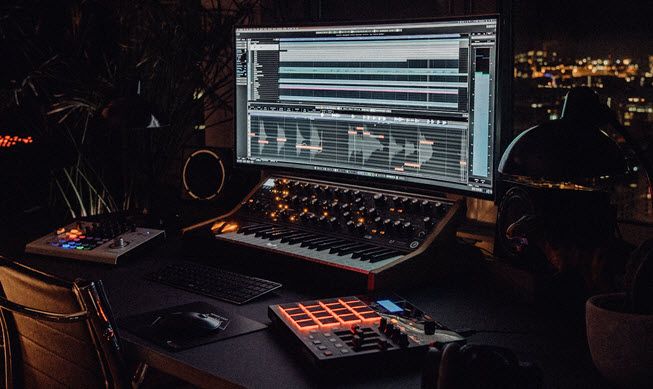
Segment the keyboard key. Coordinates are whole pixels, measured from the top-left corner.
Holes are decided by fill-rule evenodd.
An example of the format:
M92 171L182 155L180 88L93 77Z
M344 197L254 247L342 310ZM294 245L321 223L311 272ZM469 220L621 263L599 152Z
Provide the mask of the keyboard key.
M403 254L394 250L389 249L384 252L373 254L371 254L369 259L371 263L391 258L393 257L402 255Z
M377 247L372 247L363 249L359 250L356 250L356 251L352 253L352 258L357 259L355 258L360 258L364 255L369 252L373 252L379 250L379 248Z

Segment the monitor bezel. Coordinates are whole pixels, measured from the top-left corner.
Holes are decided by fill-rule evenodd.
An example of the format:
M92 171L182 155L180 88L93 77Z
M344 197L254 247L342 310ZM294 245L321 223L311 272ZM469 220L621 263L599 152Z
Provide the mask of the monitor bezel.
M235 62L234 64L232 85L233 90L232 103L232 128L233 142L232 165L239 169L266 171L273 173L282 173L305 177L320 178L328 177L329 180L340 180L344 182L356 181L368 186L372 184L383 187L415 188L421 192L428 192L444 194L453 194L493 201L497 200L498 176L497 168L502 152L501 142L502 136L501 119L505 114L505 108L501 103L505 96L510 93L504 84L509 81L498 82L494 84L495 101L494 120L495 126L493 144L493 166L491 190L490 194L440 185L426 184L409 181L394 180L381 177L367 177L363 175L318 171L302 168L296 168L285 166L275 167L271 165L243 163L238 161L237 148L238 139L236 117L237 98L236 91ZM265 28L314 27L340 27L357 25L362 26L381 24L412 24L483 19L495 19L497 23L496 40L497 50L497 59L495 63L495 77L499 77L504 66L511 66L511 62L507 60L509 45L503 43L503 32L505 28L506 21L499 12L488 14L421 18L414 19L352 20L323 21L306 23L292 23L235 25L232 31L232 45L233 51L231 61L235 59L236 31L240 29Z

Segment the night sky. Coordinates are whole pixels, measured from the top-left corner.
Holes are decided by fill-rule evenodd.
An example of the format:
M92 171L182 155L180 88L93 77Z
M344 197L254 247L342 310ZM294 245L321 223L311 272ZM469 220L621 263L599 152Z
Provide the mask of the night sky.
M609 54L642 57L653 53L653 0L624 0L612 1L598 0L594 1L582 0L515 0L513 11L515 46L515 52L540 48L543 42L556 41L562 55L569 56L604 56Z

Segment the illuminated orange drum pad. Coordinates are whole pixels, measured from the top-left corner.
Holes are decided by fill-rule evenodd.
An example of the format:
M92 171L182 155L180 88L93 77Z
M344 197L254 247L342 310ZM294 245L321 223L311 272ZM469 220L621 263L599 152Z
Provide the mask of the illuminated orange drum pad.
M431 317L405 300L396 296L390 297L351 296L345 297L306 301L269 306L268 315L275 326L295 340L311 357L311 361L318 366L332 366L344 361L350 362L355 359L373 359L389 355L421 354L431 344L465 341L460 335L446 328Z

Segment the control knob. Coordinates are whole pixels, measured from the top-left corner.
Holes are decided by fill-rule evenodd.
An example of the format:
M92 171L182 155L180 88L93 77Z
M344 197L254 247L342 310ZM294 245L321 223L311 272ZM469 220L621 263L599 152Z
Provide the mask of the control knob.
M383 209L387 204L387 199L385 195L379 194L377 194L373 196L374 202L376 207L380 208L378 209Z

